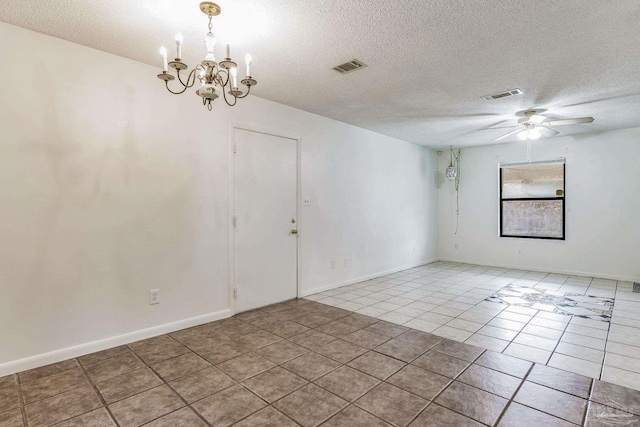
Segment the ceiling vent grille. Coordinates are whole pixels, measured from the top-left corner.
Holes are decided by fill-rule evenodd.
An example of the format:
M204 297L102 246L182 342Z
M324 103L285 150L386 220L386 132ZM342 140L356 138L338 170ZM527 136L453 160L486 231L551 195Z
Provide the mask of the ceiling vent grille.
M521 89L517 88L515 89L510 90L503 92L485 96L482 97L482 99L489 101L516 95L519 95L523 93Z
M343 74L355 71L362 68L367 67L367 65L360 61L356 59L354 59L350 61L339 65L335 67L333 67L333 69Z

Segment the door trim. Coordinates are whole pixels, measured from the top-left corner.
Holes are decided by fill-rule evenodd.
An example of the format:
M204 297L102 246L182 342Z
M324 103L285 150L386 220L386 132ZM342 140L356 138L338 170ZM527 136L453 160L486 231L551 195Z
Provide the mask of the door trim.
M235 133L236 129L259 133L294 140L296 141L296 219L299 231L301 224L301 211L300 207L301 195L301 144L302 140L300 136L296 134L240 122L231 122L229 128L229 215L228 219L229 223L229 284L228 288L229 302L229 306L232 316L236 314L236 300L234 297L234 289L236 288L235 277L235 228L233 224L233 218L235 214L235 159L234 155ZM296 297L300 297L299 278L300 242L301 236L299 233L296 237Z

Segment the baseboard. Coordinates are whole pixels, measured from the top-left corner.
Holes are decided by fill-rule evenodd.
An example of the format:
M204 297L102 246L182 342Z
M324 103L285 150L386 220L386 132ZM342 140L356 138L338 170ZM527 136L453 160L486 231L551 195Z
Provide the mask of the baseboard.
M538 271L559 274L571 275L606 279L622 281L639 282L640 278L635 278L628 276L622 276L610 275L599 273L559 269L554 269L533 267L530 265L502 264L498 263L491 263L473 260L463 260L441 257L439 261L478 265L482 266L533 271Z
M62 361L118 346L191 327L226 318L231 316L231 309L223 310L174 322L143 329L112 337L49 352L13 361L0 364L0 377Z
M313 294L330 290L344 286L353 284L372 279L389 274L431 263L439 260L437 257L432 259L426 260L395 268L352 279L345 281L315 288L314 289L301 291L299 297L302 298Z

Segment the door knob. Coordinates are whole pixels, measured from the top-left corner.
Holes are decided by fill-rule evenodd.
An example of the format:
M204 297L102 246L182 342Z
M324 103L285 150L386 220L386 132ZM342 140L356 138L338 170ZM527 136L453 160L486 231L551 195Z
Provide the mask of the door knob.
M298 230L296 229L292 229L291 232L291 234L297 234L298 232Z

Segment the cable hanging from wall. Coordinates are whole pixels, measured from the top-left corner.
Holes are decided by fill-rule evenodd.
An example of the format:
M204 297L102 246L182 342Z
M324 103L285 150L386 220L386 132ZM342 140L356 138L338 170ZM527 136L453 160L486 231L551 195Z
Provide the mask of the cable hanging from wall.
M450 164L446 170L445 175L450 182L454 182L455 189L456 193L456 226L454 234L457 234L458 229L459 217L459 196L460 174L460 161L461 153L459 148L456 152L451 145L450 152Z

